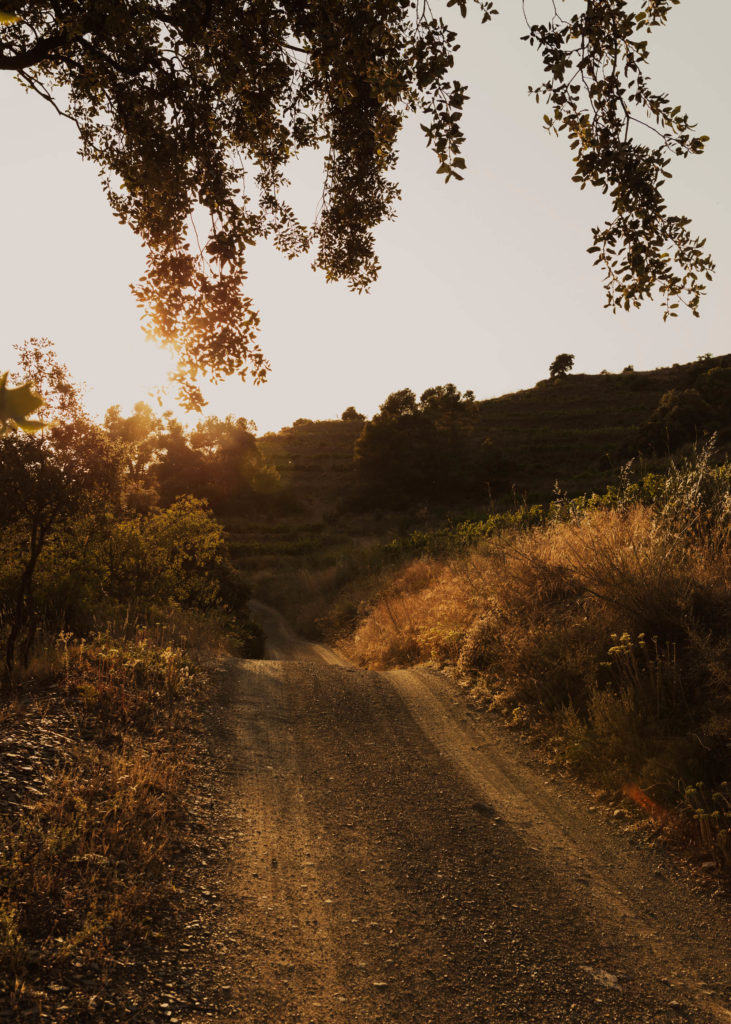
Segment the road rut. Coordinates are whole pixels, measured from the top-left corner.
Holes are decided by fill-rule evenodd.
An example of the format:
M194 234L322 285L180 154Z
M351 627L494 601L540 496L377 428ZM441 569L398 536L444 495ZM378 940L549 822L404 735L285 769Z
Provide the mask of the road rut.
M229 951L214 983L228 993L222 1019L261 1024L427 1024L692 1021L701 1024L731 1020L731 933L726 902L693 892L661 851L633 846L567 782L552 779L528 763L521 746L486 721L474 722L455 687L426 669L376 674L346 666L337 654L295 638L274 613L258 607L275 659L227 663L217 726L217 754L227 769L217 797L228 834L226 868L219 880L218 940Z

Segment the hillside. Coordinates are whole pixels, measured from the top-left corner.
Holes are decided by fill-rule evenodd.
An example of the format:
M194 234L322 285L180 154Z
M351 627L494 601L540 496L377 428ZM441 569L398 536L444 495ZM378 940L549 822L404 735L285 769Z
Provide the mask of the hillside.
M513 484L531 497L542 497L558 482L561 488L571 494L602 487L615 476L618 467L638 453L641 430L653 415L663 395L673 390L681 391L695 387L698 379L713 367L731 365L731 355L650 371L628 371L618 374L573 374L560 381L541 380L532 388L479 403L481 421L486 434L515 466ZM702 434L702 425L698 424L697 436Z
M731 354L649 371L627 371L617 374L573 374L559 381L542 380L529 389L477 402L478 428L507 460L509 487L530 500L546 499L557 484L570 495L604 487L615 478L619 468L642 449L643 433L665 394L703 387L710 370L731 367ZM298 500L307 519L318 519L343 509L355 485L353 447L362 430L362 422L299 420L293 425L257 440L264 460L276 467L283 482ZM715 411L721 422L720 441L726 448L731 440L731 389L715 397ZM670 445L671 452L708 432L708 426L691 408L681 444ZM655 444L654 450L644 444L644 454L667 455L668 444Z
M291 426L274 433L267 434L257 440L259 450L265 462L277 470L284 486L291 491L307 510L315 515L323 514L337 507L344 493L350 490L354 484L353 447L363 427L363 421L342 420L328 421L298 420Z
M416 531L438 530L448 521L481 520L492 510L512 509L517 501L544 502L552 497L556 484L570 496L605 490L629 459L637 455L642 437L666 395L681 395L680 435L692 441L708 434L708 406L695 389L707 389L708 372L723 375L718 395L712 396L721 448L729 449L731 434L731 355L650 371L591 375L578 373L557 381L542 380L531 389L473 403L471 424L479 439L488 437L503 458L505 473L500 484L470 498L415 501L404 486L405 501L399 508L381 504L377 494L358 493L353 449L365 425L362 421L297 421L289 427L256 439L262 462L277 470L282 489L279 511L228 517L225 522L231 557L257 595L292 611L298 626L310 634L317 633L316 620L331 613L329 605L346 580L381 562L385 543ZM667 458L650 457L653 451L645 446L641 468L661 469ZM677 435L678 408L671 404L663 414ZM355 614L349 598L342 603L345 620ZM667 434L668 424L660 421L661 437ZM673 453L679 453L688 442L674 446ZM659 454L667 456L667 445L659 445Z

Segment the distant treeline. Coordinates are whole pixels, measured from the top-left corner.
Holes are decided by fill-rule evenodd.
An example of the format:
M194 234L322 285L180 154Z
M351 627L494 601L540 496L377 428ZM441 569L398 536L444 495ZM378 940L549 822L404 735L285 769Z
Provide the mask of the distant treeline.
M315 422L301 418L277 435L278 455L288 467L288 484L293 495L332 497L337 491L341 509L404 508L418 504L443 506L502 498L514 489L531 500L545 500L556 484L578 495L588 488L604 489L625 462L635 457L661 461L715 435L717 449L724 452L731 448L731 357L703 357L692 363L656 371L636 372L630 365L620 374L555 374L525 392L479 402L472 391L461 392L451 383L426 389L419 398L408 388L390 394L370 421L349 406L338 422ZM274 451L271 435L259 443L262 450ZM329 478L339 476L340 488Z
M266 464L257 446L254 434L255 425L243 417L205 418L188 431L169 413L157 416L146 403L137 403L131 416L123 417L118 406L108 409L103 429L122 459L126 505L142 510L159 505L166 506L182 495L191 495L204 500L219 514L281 509L289 500L281 486L277 470Z
M373 419L365 424L354 450L357 485L356 497L374 499L393 507L415 501L474 498L482 496L490 489L500 489L508 483L510 466L481 430L473 391L462 393L452 384L426 389L418 400L409 388L396 392L386 399Z

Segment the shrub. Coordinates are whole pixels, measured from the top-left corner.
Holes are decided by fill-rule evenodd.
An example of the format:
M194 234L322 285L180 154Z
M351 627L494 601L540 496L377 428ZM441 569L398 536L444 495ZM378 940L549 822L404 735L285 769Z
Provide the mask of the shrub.
M344 652L356 661L380 666L436 659L456 664L483 696L499 707L516 708L554 738L559 750L574 766L618 785L629 778L638 785L654 786L669 800L678 792L678 780L701 778L718 786L731 769L727 740L731 719L731 680L727 666L731 642L731 543L729 502L731 479L728 466L713 467L709 452L671 469L667 478L651 477L638 484L626 484L602 498L556 503L521 526L518 519L463 525L439 535L413 535L398 543L401 562L394 565L392 578L363 610ZM463 545L454 542L460 533L468 539Z
M714 425L713 409L695 387L684 389L673 389L663 394L657 408L643 430L641 438L644 443L654 446L657 451L671 451L686 443L694 443L712 430Z

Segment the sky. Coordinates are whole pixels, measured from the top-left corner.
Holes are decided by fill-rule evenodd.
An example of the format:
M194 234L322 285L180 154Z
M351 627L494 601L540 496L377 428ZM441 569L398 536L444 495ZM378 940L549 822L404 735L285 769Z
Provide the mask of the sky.
M728 190L731 132L728 104L731 82L727 45L731 32L731 4L726 0L682 0L667 28L652 34L652 79L711 139L704 156L676 162L667 192L671 212L687 214L715 257L718 272L696 320L687 313L664 325L659 304L614 316L605 309L601 275L586 252L592 229L610 213L600 193L571 183L572 165L567 146L541 129L543 112L526 90L542 78L535 52L519 39L525 28L518 0L502 0L498 19L481 27L477 16L455 22L463 40L455 75L470 87L465 116L467 174L464 181L445 184L415 122L405 128L397 176L404 192L396 220L377 231L382 273L369 294L358 295L312 271L307 257L291 262L262 242L250 252L248 285L262 317L260 343L272 366L269 382L259 388L236 380L205 389L209 414L247 416L263 434L301 418L334 419L350 404L370 417L390 392L409 386L418 396L426 387L451 382L486 398L534 386L560 351L575 354L574 372L619 371L629 364L642 370L731 351L731 201ZM95 167L80 160L73 126L5 74L0 76L1 292L0 370L14 366L13 345L31 336L50 337L75 378L87 382L87 407L98 417L113 403L127 410L165 385L171 358L144 337L129 286L144 270L144 255L133 233L116 222L102 194ZM316 161L305 160L291 170L298 213L308 221L319 194ZM529 17L540 21L548 0L526 0ZM169 387L163 405L175 409L174 389Z

